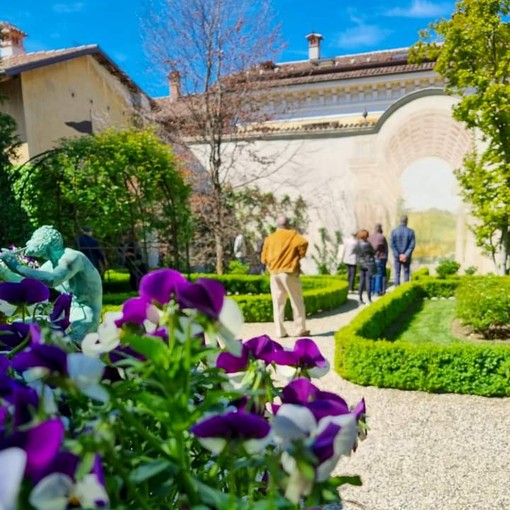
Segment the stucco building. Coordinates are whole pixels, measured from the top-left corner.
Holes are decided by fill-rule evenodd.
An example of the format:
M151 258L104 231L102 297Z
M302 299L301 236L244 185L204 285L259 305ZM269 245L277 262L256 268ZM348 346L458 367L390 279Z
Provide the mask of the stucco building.
M133 115L151 111L151 100L96 44L57 50L26 53L23 43L26 34L16 27L6 22L0 22L0 95L6 99L0 105L1 111L9 114L16 120L22 145L19 158L23 162L52 148L60 138L98 132L108 127L125 127L132 122Z
M318 229L340 230L345 235L358 228L371 229L379 221L388 235L402 213L408 213L410 226L416 230L418 243L415 253L415 264L434 266L441 257L453 257L465 267L477 266L480 271L494 270L492 262L481 254L468 227L467 207L460 199L453 169L461 167L464 154L475 144L472 134L452 118L451 109L456 99L445 94L443 81L433 69L434 62L410 63L407 48L328 58L322 58L320 46L322 38L321 34L308 34L309 58L303 61L274 64L266 62L258 71L257 81L263 84L265 102L273 117L259 130L246 136L243 143L250 143L250 151L239 151L236 146L235 175L240 183L249 171L256 172L257 163L248 155L255 153L261 158L274 161L274 172L268 172L257 184L265 190L302 196L307 200L311 220L307 235L313 243L318 241ZM207 148L198 140L189 139L189 145L201 161L207 162ZM314 264L310 260L305 269L314 272Z

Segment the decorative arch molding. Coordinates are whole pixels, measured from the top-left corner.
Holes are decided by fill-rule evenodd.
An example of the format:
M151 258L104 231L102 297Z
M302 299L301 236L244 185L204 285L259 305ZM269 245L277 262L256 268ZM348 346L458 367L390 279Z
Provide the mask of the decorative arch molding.
M404 198L404 190L402 184L402 175L411 164L424 158L438 158L446 162L452 168L459 168L462 164L464 155L473 149L474 139L471 133L460 123L453 118L451 109L457 99L445 94L442 89L434 88L410 94L393 105L378 125L378 133L373 137L371 142L358 139L355 152L356 156L350 160L350 166L357 180L356 217L359 224L370 225L377 221L392 225L396 225L399 212L399 204ZM465 225L466 221L463 210L458 212L457 229L456 255L460 261L464 261L467 234Z
M427 88L412 92L404 96L391 105L382 115L378 120L373 129L373 133L378 133L382 128L387 120L399 109L414 101L423 97L436 96L443 96L452 97L445 92L444 88L440 87L429 87Z

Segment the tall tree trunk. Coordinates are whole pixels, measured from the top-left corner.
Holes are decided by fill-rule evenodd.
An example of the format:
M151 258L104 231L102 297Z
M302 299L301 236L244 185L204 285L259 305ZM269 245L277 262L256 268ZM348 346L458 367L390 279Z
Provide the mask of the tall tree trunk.
M223 242L223 237L221 231L215 231L214 235L215 239L216 263L216 274L223 274L224 255Z
M497 273L501 275L507 274L507 268L509 253L509 241L508 222L506 222L502 225L501 232L501 239L500 250L498 254L497 267Z

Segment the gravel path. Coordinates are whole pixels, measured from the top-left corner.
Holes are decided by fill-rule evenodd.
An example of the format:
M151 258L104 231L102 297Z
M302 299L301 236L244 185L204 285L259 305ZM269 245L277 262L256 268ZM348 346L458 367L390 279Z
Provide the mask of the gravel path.
M333 371L315 383L322 388L339 393L352 405L364 395L367 405L368 422L370 429L367 438L352 456L341 460L334 474L359 474L363 481L363 487L347 487L342 490L344 510L510 510L510 398L502 399L450 394L434 394L359 386L344 380ZM355 299L350 299L342 308L306 320L313 338L332 365L334 353L334 332L353 318L360 309ZM247 339L263 333L274 335L273 323L250 323L244 325L243 338ZM281 341L287 345L293 345L295 337ZM290 323L287 331L292 331Z

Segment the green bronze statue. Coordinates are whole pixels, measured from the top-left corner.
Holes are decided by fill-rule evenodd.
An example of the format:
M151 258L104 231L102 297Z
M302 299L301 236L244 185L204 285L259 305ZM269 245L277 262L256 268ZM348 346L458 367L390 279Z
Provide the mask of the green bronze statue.
M47 261L38 269L30 268L20 263L14 251L5 250L0 253L0 258L6 265L0 264L0 280L19 282L25 277L33 278L39 280L48 286L64 293L72 294L70 321L71 322L69 336L76 341L81 340L87 333L97 331L101 316L102 304L102 281L98 271L84 254L76 250L64 247L62 235L52 226L45 225L36 230L26 245L24 252L26 256L41 258Z

